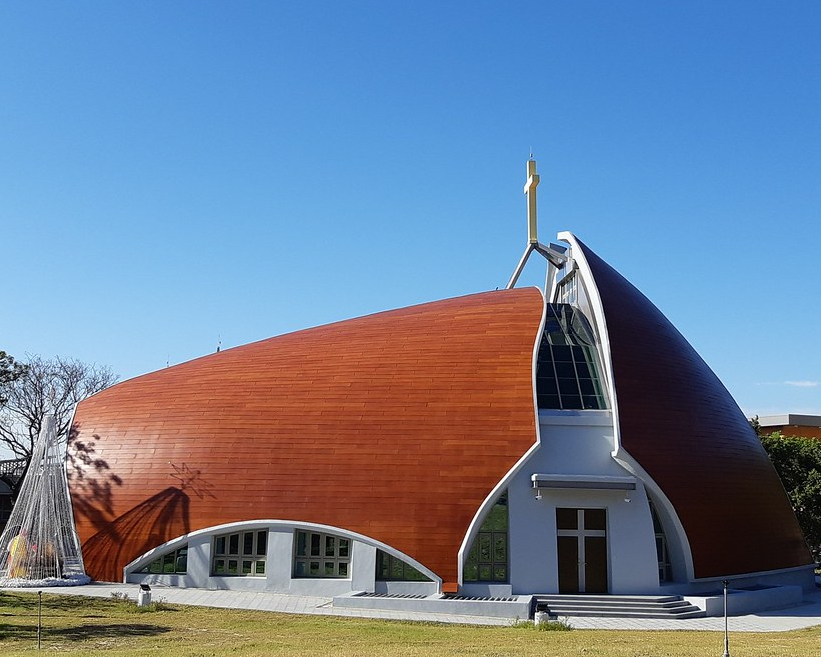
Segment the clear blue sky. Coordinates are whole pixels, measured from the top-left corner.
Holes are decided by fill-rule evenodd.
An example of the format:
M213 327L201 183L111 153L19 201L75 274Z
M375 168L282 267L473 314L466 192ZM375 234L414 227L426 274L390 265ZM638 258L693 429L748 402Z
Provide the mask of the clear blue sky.
M68 356L108 365L124 379L211 352L285 332L387 309L504 286L525 245L524 171L531 146L540 172L540 238L570 229L634 283L669 317L715 370L746 413L821 412L821 350L819 346L819 247L821 243L821 2L486 2L172 2L11 2L0 3L0 222L2 242L1 348L15 355ZM542 272L530 268L527 279L536 283Z

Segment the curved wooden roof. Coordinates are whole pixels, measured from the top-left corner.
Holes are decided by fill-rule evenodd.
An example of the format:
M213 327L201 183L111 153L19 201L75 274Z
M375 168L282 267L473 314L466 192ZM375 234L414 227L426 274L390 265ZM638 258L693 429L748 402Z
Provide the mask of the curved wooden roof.
M577 239L587 261L602 302L609 337L618 408L622 446L650 474L674 506L689 538L696 578L715 577L808 565L813 562L780 480L749 423L723 384L666 317L640 291Z
M337 526L380 540L412 556L447 581L457 581L457 553L469 524L487 494L536 440L531 358L543 310L543 299L536 288L484 293L411 307L288 334L222 352L126 381L88 399L78 405L69 454L70 488L88 574L99 580L120 581L124 565L149 549L184 533L223 523L255 519L299 520Z

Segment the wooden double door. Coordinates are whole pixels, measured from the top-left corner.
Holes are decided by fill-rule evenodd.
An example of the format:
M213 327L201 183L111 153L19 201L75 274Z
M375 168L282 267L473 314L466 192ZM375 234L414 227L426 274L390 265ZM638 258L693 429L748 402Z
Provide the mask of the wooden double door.
M606 509L564 508L556 508L558 571L559 593L565 594L582 593L608 593L608 564L606 522Z

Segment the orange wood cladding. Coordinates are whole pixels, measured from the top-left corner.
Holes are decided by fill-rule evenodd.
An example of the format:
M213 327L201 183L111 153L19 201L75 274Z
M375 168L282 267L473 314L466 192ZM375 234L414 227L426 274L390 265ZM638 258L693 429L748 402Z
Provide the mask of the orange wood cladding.
M448 581L457 580L457 553L472 518L488 493L536 440L532 374L533 350L543 310L543 299L536 288L484 293L396 310L297 332L228 350L123 382L82 402L77 410L69 454L70 487L88 574L99 580L121 581L123 566L144 552L186 532L225 523L255 519L279 519L314 522L348 529L382 541L408 554Z
M622 444L626 451L647 471L674 505L690 542L696 579L802 566L813 562L778 476L749 423L725 387L687 341L645 296L588 248L580 242L601 297L610 340Z

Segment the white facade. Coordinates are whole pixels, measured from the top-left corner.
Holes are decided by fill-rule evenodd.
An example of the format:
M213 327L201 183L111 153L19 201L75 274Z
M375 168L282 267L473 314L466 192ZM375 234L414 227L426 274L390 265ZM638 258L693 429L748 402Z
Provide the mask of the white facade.
M610 411L542 411L539 416L540 443L506 483L509 502L509 546L510 584L467 583L461 587L467 595L504 595L532 593L554 593L559 592L556 508L606 510L607 593L653 594L659 592L659 577L653 525L647 497L642 482L633 477L612 458L613 442L612 416ZM597 479L633 482L635 489L555 488L534 488L533 475L556 475L556 480L573 482L567 485L582 486Z

